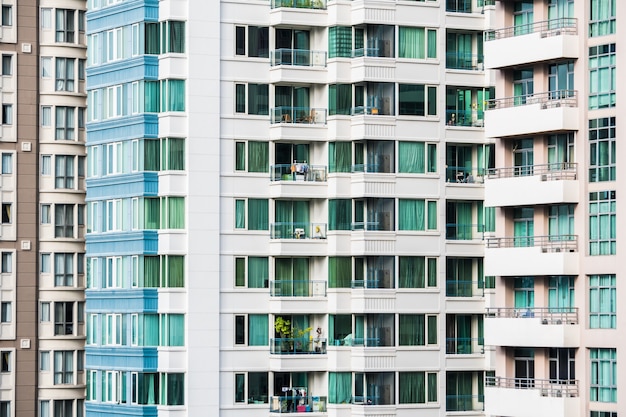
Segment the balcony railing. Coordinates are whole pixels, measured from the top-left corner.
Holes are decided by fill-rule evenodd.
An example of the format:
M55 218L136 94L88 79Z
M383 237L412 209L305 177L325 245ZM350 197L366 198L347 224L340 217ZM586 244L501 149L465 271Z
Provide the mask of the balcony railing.
M464 395L446 395L446 411L450 412L467 411L484 411L484 395L470 395L472 394Z
M326 338L310 338L307 336L299 338L280 338L270 339L270 354L285 355L300 354L304 355L317 354L326 354L327 340Z
M271 109L272 116L271 123L276 124L304 124L308 125L312 124L321 125L326 125L327 114L326 109L320 108L301 107L282 106Z
M351 280L351 288L356 289L360 288L371 289L390 289L394 287L392 282L386 282L382 279L366 279L362 280Z
M546 181L553 180L577 180L577 163L571 162L558 162L556 163L521 166L489 169L488 174L488 179L505 178L509 178L522 176L541 175L541 179Z
M546 92L522 95L497 99L488 100L487 105L487 110L500 109L527 105L536 104L540 104L542 109L562 107L577 107L577 90L557 90Z
M461 297L484 296L486 286L485 285L485 281L452 280L451 280L446 280L446 297Z
M326 61L327 53L324 51L317 51L298 49L279 49L271 51L270 58L271 66L285 65L292 66L322 67L326 67Z
M379 107L369 106L357 106L351 108L351 115L394 115L390 112L385 113L383 109Z
M271 8L282 8L280 7L289 8L314 9L318 9L325 10L327 7L327 0L271 0Z
M469 70L480 71L484 70L484 55L480 54L476 54L457 52L446 52L446 68L448 69Z
M484 338L469 338L446 338L446 354L462 355L467 354L480 354L484 353Z
M272 165L270 168L270 180L273 181L322 182L327 182L327 166L321 165L309 165L305 163L297 163L295 164L284 164Z
M484 110L447 110L446 113L447 126L479 127L484 127Z
M327 398L326 396L282 396L278 397L272 396L270 399L270 412L275 413L290 413L313 412L326 412Z
M487 172L487 169L483 168L470 167L452 166L448 166L446 169L446 181L450 183L481 184L484 182L484 176Z
M382 164L372 163L374 164L355 164L351 166L351 172L354 173L394 173L391 171L391 167L386 167ZM373 156L376 158L376 155Z
M279 222L270 224L270 239L326 239L327 223L312 223L290 222Z
M351 403L357 405L392 405L383 400L380 396L376 395L360 395L358 396L353 396L351 399ZM375 387L378 388L380 387Z
M351 222L351 230L356 231L393 231L393 225L391 224L387 225L383 222L371 221L364 221L360 222Z
M548 397L579 397L579 380L563 379L546 379L524 378L509 378L494 376L487 376L485 380L485 385L489 387L509 388L520 389L535 389L541 391L541 396Z
M467 13L473 13L472 4L472 0L446 0L446 12Z
M485 41L501 39L535 33L541 33L541 37L556 36L563 34L576 35L577 33L577 19L573 18L558 18L549 20L530 23L528 24L509 27L487 31L484 36Z
M485 228L484 224L462 224L446 223L446 239L449 240L475 240L473 239L483 240Z
M495 307L486 308L486 316L490 318L537 318L541 319L541 323L546 325L550 324L561 325L573 325L578 324L578 307L537 307L525 308Z
M550 235L548 236L525 236L513 237L487 238L487 248L503 248L526 247L541 247L542 251L546 253L561 252L578 252L577 235Z
M274 280L269 282L270 292L270 296L275 297L326 297L326 280Z

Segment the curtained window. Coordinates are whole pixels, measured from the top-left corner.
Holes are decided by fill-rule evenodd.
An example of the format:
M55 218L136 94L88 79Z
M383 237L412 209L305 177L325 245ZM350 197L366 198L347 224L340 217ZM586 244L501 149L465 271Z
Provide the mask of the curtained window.
M399 404L407 404L426 403L426 372L399 372Z
M248 346L268 346L268 328L268 315L264 314L249 314L248 317Z
M347 173L351 172L352 146L352 142L329 142L329 172L331 173L338 172Z
M268 199L248 199L248 230L269 230L269 218Z
M352 97L352 84L331 84L329 87L329 115L351 115Z
M332 199L328 201L329 219L329 230L351 230L352 218L352 200L348 199Z
M352 272L352 261L351 257L328 257L329 266L328 283L330 288L351 288Z
M426 316L422 314L399 314L399 346L424 346L426 343Z
M437 230L437 205L436 201L431 201L425 202L424 200L400 199L398 206L398 213L399 217L398 222L399 226L399 230Z
M328 53L329 59L340 57L345 58L351 58L352 50L352 27L336 26L329 28L328 37Z
M352 384L352 372L329 372L328 377L328 401L332 404L348 404L351 402Z
M398 146L399 162L398 169L400 173L425 173L425 143L421 142L399 142Z

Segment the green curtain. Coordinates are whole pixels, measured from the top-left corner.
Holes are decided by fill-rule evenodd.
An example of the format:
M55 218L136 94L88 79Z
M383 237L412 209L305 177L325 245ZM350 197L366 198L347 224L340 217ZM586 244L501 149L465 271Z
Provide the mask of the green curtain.
M179 21L168 21L169 33L168 52L177 53L185 53L185 22Z
M160 256L144 256L143 275L143 284L140 283L141 286L145 288L156 288L159 286Z
M457 215L457 239L462 240L472 240L472 203L463 203L459 202L456 203Z
M245 258L235 258L235 286L238 287L243 287L246 285L245 280Z
M352 218L352 201L349 199L332 199L328 201L329 219L329 230L351 230Z
M437 202L435 201L428 201L427 206L428 210L427 211L427 229L430 230L436 230L437 228L437 217L438 219Z
M329 115L351 115L352 95L352 84L333 84L329 86Z
M426 399L425 372L399 372L399 404L406 404L425 403Z
M146 54L154 55L158 55L160 53L159 36L159 23L144 23L144 37L145 47L144 49Z
M425 144L422 142L399 142L398 146L399 160L398 171L401 173L425 173Z
M352 261L351 257L328 257L329 268L328 281L329 288L351 288L352 270Z
M144 198L144 219L145 229L152 230L159 229L160 217L160 202L158 198Z
M437 31L435 30L427 30L427 58L437 58Z
M248 199L248 230L268 230L269 212L268 203L268 199Z
M401 314L399 317L399 346L421 346L425 345L425 316L422 314Z
M309 258L292 258L293 266L294 288L294 295L297 296L304 297L309 296Z
M436 287L437 285L437 259L435 258L428 258L428 264L427 262L428 268L428 287Z
M167 138L168 154L168 163L167 170L185 170L185 139L179 138Z
M427 343L433 345L437 344L438 335L437 316L428 316L427 321L428 328L427 339Z
M399 57L403 58L424 59L426 56L425 45L426 47L425 36L425 28L409 27L399 27Z
M399 222L399 230L424 230L425 220L425 204L424 200L418 200L400 199L398 204Z
M160 140L152 140L146 139L142 141L144 150L143 155L144 155L143 164L143 170L148 171L160 171L159 161L160 162Z
M185 285L185 277L184 264L185 266L184 256L176 255L167 255L168 267L168 287L173 288L183 288Z
M166 111L170 111L181 112L185 111L185 80L180 80L172 79L170 80L165 80L169 94L169 100L166 106Z
M159 318L158 314L145 314L139 317L139 328L137 333L139 337L139 346L159 346Z
M351 402L352 384L352 372L329 372L328 399L329 403L334 404L348 404Z
M330 59L338 57L350 58L352 51L352 28L348 26L347 27L341 26L329 27L328 40L328 54Z
M435 373L428 373L428 402L437 402L438 396L438 385L437 374Z
M348 173L351 172L352 146L351 142L329 142L329 173L340 172Z
M293 271L292 258L275 258L275 284L276 292L282 296L293 296L293 282L294 278Z
M269 115L269 84L248 84L248 114L255 115Z
M144 81L144 98L145 112L150 113L154 113L159 112L160 98L160 86L158 81Z
M248 288L267 288L268 284L269 276L269 272L268 257L248 257Z
M414 256L409 257L405 256L399 256L399 288L425 288L425 258Z
M169 229L185 229L185 201L184 197L174 197L170 196L167 197L168 211L168 225L167 225Z
M238 229L244 229L245 227L245 200L235 200L235 228Z
M258 172L265 173L269 172L269 142L264 142L248 141L248 163L249 165L248 172Z
M185 346L185 316L182 314L167 314L168 324L168 342L167 346Z
M264 314L248 314L248 346L268 346L268 315Z

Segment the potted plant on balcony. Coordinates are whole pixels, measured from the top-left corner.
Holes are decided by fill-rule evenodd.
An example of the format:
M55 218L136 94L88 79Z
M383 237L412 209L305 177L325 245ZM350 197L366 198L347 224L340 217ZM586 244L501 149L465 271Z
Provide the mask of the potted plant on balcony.
M280 336L281 340L280 346L282 352L289 352L293 351L293 341L292 336L293 334L291 325L291 321L284 318L282 316L278 316L275 320L275 329L276 333Z

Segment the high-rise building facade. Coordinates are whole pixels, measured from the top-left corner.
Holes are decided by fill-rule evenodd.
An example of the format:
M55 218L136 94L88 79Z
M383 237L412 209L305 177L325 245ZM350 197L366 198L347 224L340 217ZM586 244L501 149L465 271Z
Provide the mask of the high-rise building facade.
M485 344L496 348L495 374L486 378L486 414L497 416L568 416L613 417L626 412L626 407L618 385L626 369L623 365L624 338L618 336L622 264L618 261L620 228L617 197L624 192L616 165L621 147L617 144L619 115L625 113L618 97L624 86L617 73L626 63L618 45L625 33L618 25L618 15L624 15L623 3L613 0L526 0L496 2L495 29L485 34L485 67L496 70L496 98L489 102L485 117L485 135L495 139L496 168L485 181L485 205L496 209L496 233L486 239L485 272L496 277L496 295L485 316Z
M314 412L323 415L442 415L459 412L473 416L484 415L484 378L492 355L483 345L484 300L493 290L493 280L483 275L484 233L493 230L493 211L483 205L483 180L495 161L493 141L484 139L484 104L493 97L493 79L483 66L483 35L495 7L487 1L378 1L273 0L269 1L90 0L87 15L88 60L87 169L86 412L88 416L139 415L264 415L278 413Z
M0 286L0 416L82 416L84 408L84 272L85 122L85 61L86 53L85 20L86 2L78 0L58 1L3 0L1 4L0 49L2 60L1 83L2 110L0 143L1 163L1 197L0 247L1 259Z

